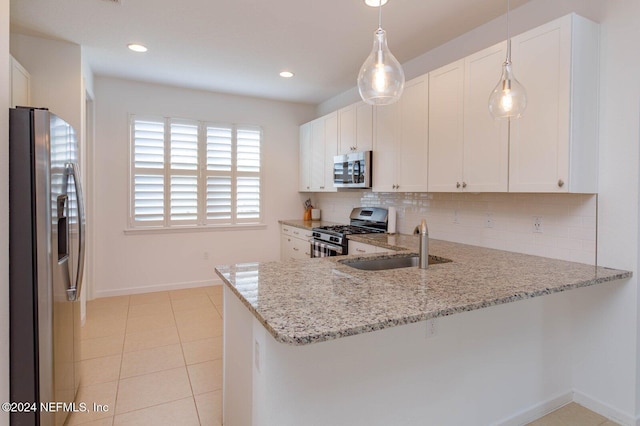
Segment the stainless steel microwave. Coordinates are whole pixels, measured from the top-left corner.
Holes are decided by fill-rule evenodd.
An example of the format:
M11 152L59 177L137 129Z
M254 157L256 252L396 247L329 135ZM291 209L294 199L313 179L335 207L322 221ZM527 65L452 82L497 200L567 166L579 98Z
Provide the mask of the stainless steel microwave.
M364 151L362 152L355 152L342 155L334 156L333 174L334 186L338 188L371 188L372 177L371 166L372 151Z

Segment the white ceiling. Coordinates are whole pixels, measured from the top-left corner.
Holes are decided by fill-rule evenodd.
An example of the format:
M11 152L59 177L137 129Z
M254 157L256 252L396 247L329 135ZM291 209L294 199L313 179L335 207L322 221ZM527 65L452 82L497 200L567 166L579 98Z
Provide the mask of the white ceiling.
M178 0L122 0L119 4L109 0L11 0L11 21L12 31L64 40L82 45L84 55L96 75L106 75L200 89L282 100L316 104L354 87L359 68L371 49L374 31L377 27L377 9L365 6L363 0ZM382 26L387 31L390 49L402 63L503 14L506 9L506 0L391 0L383 7ZM148 45L148 53L136 54L125 48L131 41ZM278 74L284 68L296 73L293 79L282 79ZM512 0L512 9L530 0Z

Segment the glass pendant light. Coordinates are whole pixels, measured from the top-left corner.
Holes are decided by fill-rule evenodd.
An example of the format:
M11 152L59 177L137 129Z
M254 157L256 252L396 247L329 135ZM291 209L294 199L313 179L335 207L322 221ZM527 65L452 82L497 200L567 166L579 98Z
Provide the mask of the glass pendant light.
M518 82L513 73L511 59L511 40L509 34L509 0L507 2L507 55L502 67L502 74L500 80L491 94L489 100L489 113L496 119L520 118L527 106L526 92L523 86Z
M381 26L381 9L383 2L379 0L378 4L379 12L379 27L374 33L374 41L372 51L363 64L360 70L357 81L359 92L362 98L366 103L374 105L387 105L398 101L403 91L405 79L403 70L400 64L388 49L387 42L386 33Z

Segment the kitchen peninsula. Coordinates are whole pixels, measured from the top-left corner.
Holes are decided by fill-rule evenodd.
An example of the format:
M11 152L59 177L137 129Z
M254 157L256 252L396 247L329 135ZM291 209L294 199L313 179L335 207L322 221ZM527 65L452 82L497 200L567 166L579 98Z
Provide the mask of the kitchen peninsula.
M509 419L532 406L561 403L571 389L570 372L565 371L571 357L562 342L571 338L571 297L579 297L580 288L630 278L630 272L447 242L432 239L430 253L453 261L422 270L414 267L380 271L361 271L341 262L345 257L244 264L217 267L216 271L225 283L224 425L402 425L509 424ZM416 252L417 238L413 236L380 234L352 237L356 240L402 253ZM623 281L608 285L613 292Z

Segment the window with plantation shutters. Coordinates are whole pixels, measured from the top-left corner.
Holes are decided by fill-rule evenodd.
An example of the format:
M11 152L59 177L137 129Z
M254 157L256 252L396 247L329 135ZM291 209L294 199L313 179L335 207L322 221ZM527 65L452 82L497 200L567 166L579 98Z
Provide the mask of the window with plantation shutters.
M131 120L132 157L131 190L131 226L135 228L146 227L164 227L251 224L260 223L262 218L261 205L261 152L262 132L259 127L228 124L217 124L167 118L150 119L133 116Z

